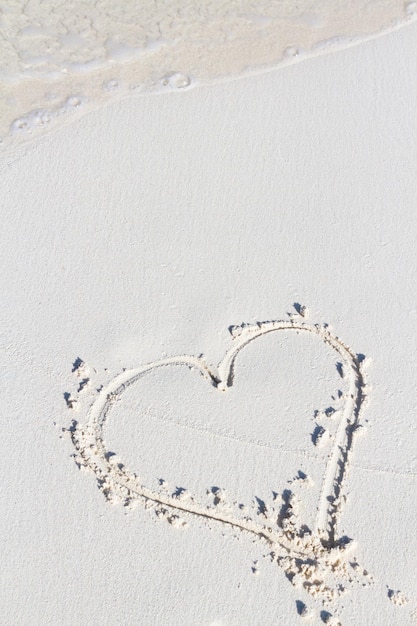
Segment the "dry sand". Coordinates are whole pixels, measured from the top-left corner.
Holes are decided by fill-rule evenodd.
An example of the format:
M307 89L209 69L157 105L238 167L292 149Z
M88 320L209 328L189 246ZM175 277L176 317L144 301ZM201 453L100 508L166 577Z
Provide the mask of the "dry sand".
M232 82L118 99L28 143L19 139L1 155L2 241L1 349L3 477L0 624L253 626L275 624L411 625L417 623L417 516L416 335L416 181L417 23L349 48Z

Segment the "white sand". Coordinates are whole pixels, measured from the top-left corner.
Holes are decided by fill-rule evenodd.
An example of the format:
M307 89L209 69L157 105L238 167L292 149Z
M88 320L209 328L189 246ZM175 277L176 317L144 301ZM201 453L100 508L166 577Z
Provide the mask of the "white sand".
M417 429L415 419L416 307L417 24L351 48L258 76L182 92L130 98L104 107L41 139L2 155L2 297L1 304L3 488L2 492L0 624L256 625L275 624L411 625L417 623L416 536Z

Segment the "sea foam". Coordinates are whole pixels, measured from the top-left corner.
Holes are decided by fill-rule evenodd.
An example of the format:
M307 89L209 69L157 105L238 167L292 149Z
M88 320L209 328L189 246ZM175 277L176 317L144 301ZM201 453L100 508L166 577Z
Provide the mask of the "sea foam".
M417 3L388 0L370 3L363 0L348 0L341 5L330 0L270 3L265 0L255 5L247 0L238 4L221 0L185 6L177 0L159 5L129 1L121 4L108 1L87 5L80 0L71 0L59 7L37 0L22 4L14 0L6 0L0 12L1 37L0 42L0 141L4 146L36 137L107 102L131 94L185 90L200 84L208 84L272 69L280 65L293 63L314 55L349 46L412 21L417 16Z

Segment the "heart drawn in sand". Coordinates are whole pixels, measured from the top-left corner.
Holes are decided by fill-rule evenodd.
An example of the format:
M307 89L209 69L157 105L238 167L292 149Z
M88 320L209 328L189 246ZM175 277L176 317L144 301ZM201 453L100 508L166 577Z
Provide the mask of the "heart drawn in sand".
M107 497L114 495L126 501L138 501L166 512L171 511L174 518L179 514L217 522L255 536L273 546L274 550L290 557L310 558L313 554L315 558L340 548L341 543L337 535L337 526L343 499L343 489L354 432L358 427L361 408L364 398L364 380L358 356L325 326L311 324L293 319L286 321L271 321L231 328L233 344L217 367L209 366L201 357L187 356L170 357L133 369L127 370L115 377L100 393L90 410L87 423L83 425L75 422L70 430L78 464L92 470L96 475L99 487ZM250 343L262 336L279 331L285 333L308 333L328 346L340 362L347 389L334 438L332 451L327 456L321 487L314 530L299 525L296 514L278 515L275 524L271 524L271 520L262 521L221 508L217 506L210 507L191 495L185 499L178 498L178 494L165 493L163 489L153 489L142 484L135 472L129 471L123 463L114 463L113 454L106 448L104 432L106 424L111 418L114 405L126 391L151 372L159 368L182 365L198 371L219 392L226 391L233 386L238 354ZM287 510L291 510L291 503L287 502Z

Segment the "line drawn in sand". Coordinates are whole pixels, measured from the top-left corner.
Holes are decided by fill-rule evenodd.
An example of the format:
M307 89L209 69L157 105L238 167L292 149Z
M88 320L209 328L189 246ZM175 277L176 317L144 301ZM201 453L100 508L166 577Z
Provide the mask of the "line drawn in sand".
M99 488L109 500L122 500L125 505L135 502L140 502L173 525L183 525L183 517L218 523L260 541L268 547L268 556L281 567L293 585L302 588L312 596L328 603L346 591L346 583L359 582L367 586L372 580L367 571L360 567L355 557L350 554L353 545L350 539L338 536L338 524L344 499L343 489L355 432L358 428L365 397L365 381L361 366L364 357L355 353L325 325L311 324L304 320L305 308L303 314L286 320L268 321L229 327L234 342L217 367L208 365L202 357L188 356L169 357L136 368L123 371L101 389L89 412L86 424L82 425L74 419L69 431L76 452L74 456L78 466L92 471L96 476ZM300 523L291 490L285 489L282 494L283 504L277 514L268 515L263 500L255 497L256 519L236 508L236 513L223 506L221 489L211 488L214 503L208 506L189 493L184 497L183 490L171 494L162 488L155 490L141 484L137 474L131 471L105 447L105 426L111 416L113 407L122 397L125 391L155 369L182 365L196 370L221 393L234 385L236 359L245 346L262 336L278 331L290 333L309 333L331 348L337 357L337 369L347 386L331 452L328 457L322 481L314 529ZM78 375L87 380L85 365L79 358L77 366L84 370ZM321 432L317 431L312 439L316 446L320 438ZM69 407L68 399L72 399L67 392L65 398Z

